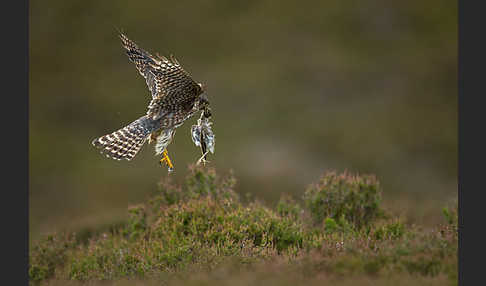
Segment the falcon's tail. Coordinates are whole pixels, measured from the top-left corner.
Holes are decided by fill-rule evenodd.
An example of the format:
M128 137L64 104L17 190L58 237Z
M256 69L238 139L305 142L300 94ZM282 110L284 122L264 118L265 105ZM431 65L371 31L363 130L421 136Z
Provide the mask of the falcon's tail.
M146 116L143 116L127 126L116 131L93 140L92 144L99 149L100 149L101 153L112 159L121 160L121 159L130 160L134 158L141 148L150 134L152 132L156 130L156 124Z

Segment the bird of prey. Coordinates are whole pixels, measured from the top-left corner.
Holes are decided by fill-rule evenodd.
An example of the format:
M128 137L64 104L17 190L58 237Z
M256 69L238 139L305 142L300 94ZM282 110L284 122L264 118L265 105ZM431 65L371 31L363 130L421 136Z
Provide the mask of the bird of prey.
M155 141L155 149L156 155L162 155L162 159L158 162L167 164L170 173L173 169L173 164L168 155L167 148L175 134L175 130L196 113L201 111L201 115L196 125L191 128L192 139L195 144L200 147L203 154L197 163L206 162L206 156L208 152L214 153L214 135L211 129L211 112L208 99L203 84L195 82L172 55L168 59L156 53L156 57L140 48L123 33L119 31L119 35L123 47L130 60L134 63L139 73L144 77L151 95L151 99L146 114L121 129L93 140L92 144L109 158L120 160L124 159L129 161L134 158L146 141L150 144Z

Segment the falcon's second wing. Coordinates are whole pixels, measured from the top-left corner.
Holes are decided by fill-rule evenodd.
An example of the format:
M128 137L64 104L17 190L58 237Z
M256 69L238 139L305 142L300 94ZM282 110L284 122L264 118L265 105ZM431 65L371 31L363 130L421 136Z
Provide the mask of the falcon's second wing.
M124 47L129 58L135 65L140 74L145 78L148 87L151 93L153 98L157 97L161 92L162 89L160 80L157 80L155 73L155 67L161 62L158 60L149 53L144 50L140 48L133 42L127 38L121 31L119 35L122 42L122 46Z
M196 83L173 56L168 59L157 54L157 58L139 47L122 33L119 34L123 45L130 60L135 63L136 67L139 72L146 80L147 85L152 94L152 100L148 107L147 115L155 120L164 115L164 110L176 112L180 109L186 109L186 105L191 104L202 91L201 86Z

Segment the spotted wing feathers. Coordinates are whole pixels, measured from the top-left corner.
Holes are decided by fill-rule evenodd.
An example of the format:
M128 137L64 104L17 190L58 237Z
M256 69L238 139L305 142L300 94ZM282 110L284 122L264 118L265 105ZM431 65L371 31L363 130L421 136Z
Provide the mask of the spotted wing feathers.
M127 38L123 33L120 33L120 38L130 60L135 63L136 67L139 72L145 79L148 87L152 95L152 100L148 107L147 115L154 120L162 117L165 113L173 111L169 109L171 104L175 105L180 103L189 102L193 102L202 91L202 89L182 67L175 57L172 54L168 59L157 54L157 57L152 56L151 54L140 48L132 41Z
M145 78L153 98L167 95L176 90L187 90L200 89L200 87L182 67L174 55L170 55L169 59L158 54L156 58L146 51L140 48L124 34L120 32L120 38L129 58L135 65L140 74Z
M162 58L158 59L154 58L151 54L144 50L138 47L135 43L130 40L121 32L119 35L122 42L122 46L124 47L129 58L135 65L138 71L144 78L153 98L158 96L162 91L161 80L156 76L155 69L158 65L162 63Z

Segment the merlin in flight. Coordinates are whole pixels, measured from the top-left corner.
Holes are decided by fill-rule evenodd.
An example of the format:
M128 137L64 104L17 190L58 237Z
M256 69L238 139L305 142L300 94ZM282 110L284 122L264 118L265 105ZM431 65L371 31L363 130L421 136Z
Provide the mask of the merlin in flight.
M93 140L92 144L108 157L117 160L132 160L146 141L155 143L155 153L162 156L160 164L165 163L170 173L173 169L173 164L168 155L167 148L175 134L176 128L180 126L197 112L201 112L197 125L193 125L191 129L191 137L196 146L200 146L203 156L197 161L205 163L208 152L214 153L214 135L211 129L211 112L203 84L195 82L172 55L168 58L156 54L156 58L146 51L140 48L120 31L119 36L129 58L135 65L139 73L144 77L151 95L151 99L146 114L121 129Z

